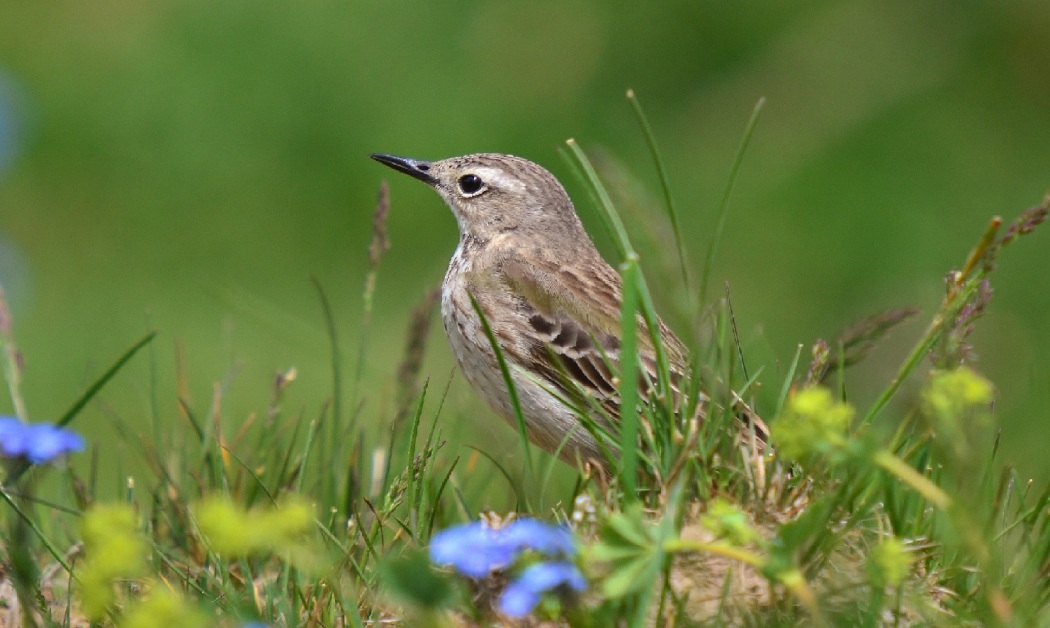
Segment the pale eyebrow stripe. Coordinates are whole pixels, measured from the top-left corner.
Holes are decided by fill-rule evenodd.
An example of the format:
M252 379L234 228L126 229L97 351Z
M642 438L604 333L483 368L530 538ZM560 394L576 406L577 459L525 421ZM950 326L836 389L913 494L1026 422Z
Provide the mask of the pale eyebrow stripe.
M476 174L489 186L507 190L516 190L523 191L526 186L520 179L510 175L504 170L498 168L484 167L478 167L472 170Z

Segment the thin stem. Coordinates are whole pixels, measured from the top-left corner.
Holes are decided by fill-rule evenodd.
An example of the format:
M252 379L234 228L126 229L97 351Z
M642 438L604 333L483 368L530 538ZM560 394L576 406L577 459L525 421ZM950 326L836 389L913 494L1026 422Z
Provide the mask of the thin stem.
M22 510L8 492L5 487L0 486L0 497L14 510L17 515L40 540L52 556L63 568L69 574L75 578L77 577L68 563L63 556L44 534L43 532L29 516Z
M905 379L915 368L941 336L945 322L951 319L958 307L957 303L964 303L978 286L978 281L967 282L974 270L979 270L973 279L979 279L984 272L978 268L978 263L983 258L994 241L1002 220L995 216L989 223L978 242L971 251L962 270L955 273L950 286L935 317L925 333L913 349L886 389L879 396L866 414L860 424L867 425L880 413L896 393Z
M904 461L885 450L879 450L874 456L874 461L877 465L890 473L912 488L942 511L947 511L953 503L951 497L930 480Z
M18 352L13 340L12 325L12 319L2 286L0 286L0 347L3 351L2 364L5 379L7 383L12 404L16 417L24 423L28 421L28 416L24 401L20 393L21 377L21 370L19 366Z
M724 543L695 541L681 538L674 538L664 542L663 549L668 553L684 553L688 552L709 553L742 562L756 568L762 568L765 564L765 559L758 553Z

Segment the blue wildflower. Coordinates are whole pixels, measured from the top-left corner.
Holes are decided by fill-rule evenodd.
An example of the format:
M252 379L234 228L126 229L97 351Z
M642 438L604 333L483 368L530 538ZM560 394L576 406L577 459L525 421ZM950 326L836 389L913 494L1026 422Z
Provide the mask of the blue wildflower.
M523 551L530 549L546 555L572 555L575 551L575 543L571 532L563 526L551 525L535 519L527 518L516 520L496 530L482 521L478 521L449 528L436 534L431 540L430 555L432 562L442 565L451 565L462 574L475 578L482 578L495 570L509 567Z
M526 518L516 520L501 529L504 542L518 548L527 548L549 556L574 554L576 549L575 540L571 532L567 527L559 525L552 525L536 519Z
M509 566L517 555L513 548L502 543L499 538L499 531L491 528L482 521L478 521L449 528L434 535L431 540L429 551L432 562L442 565L451 565L462 574L475 578L486 577L491 571Z
M27 424L13 417L0 416L0 454L9 457L24 457L34 464L46 462L64 454L82 450L85 445L83 438L72 431L45 423Z
M570 589L576 592L586 590L586 580L575 564L568 562L545 562L534 564L525 569L520 576L506 587L499 601L501 611L510 617L519 618L527 616L540 601L545 593L559 589Z

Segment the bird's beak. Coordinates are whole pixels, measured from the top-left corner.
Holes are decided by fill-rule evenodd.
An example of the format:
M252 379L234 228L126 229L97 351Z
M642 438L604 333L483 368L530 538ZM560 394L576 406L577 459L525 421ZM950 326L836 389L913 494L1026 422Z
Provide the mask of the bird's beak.
M385 154L376 153L369 155L375 160L393 169L409 175L426 183L431 186L435 185L439 181L428 173L431 167L431 162Z

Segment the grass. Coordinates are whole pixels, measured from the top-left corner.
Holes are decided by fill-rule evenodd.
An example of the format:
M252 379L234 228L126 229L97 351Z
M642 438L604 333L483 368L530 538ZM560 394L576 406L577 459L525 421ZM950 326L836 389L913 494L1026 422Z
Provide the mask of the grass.
M535 616L573 625L883 625L950 624L1031 625L1044 622L1050 603L1050 488L1025 483L996 456L992 385L976 372L966 340L988 302L995 261L1004 248L1046 219L1048 201L1023 214L1004 231L994 218L958 270L950 272L943 304L881 395L866 409L848 404L846 367L864 357L876 341L912 312L892 311L863 320L831 343L816 342L805 365L801 348L776 386L781 392L771 413L772 445L762 445L753 433L737 437L736 418L762 373L744 377L729 301L703 302L736 174L756 117L744 135L702 271L695 326L709 328L711 340L694 358L693 372L676 396L657 332L655 305L637 253L597 171L579 145L570 140L568 153L599 206L618 246L625 289L620 379L635 382L640 368L633 349L641 322L658 350L656 392L646 401L626 387L620 433L608 433L580 406L581 420L608 448L611 478L587 474L560 496L550 479L558 461L530 450L520 417L518 432L527 467L523 478L483 452L466 452L444 437L446 385L425 376L423 359L437 297L429 294L413 315L388 408L389 428L375 433L363 427L360 383L369 364L369 327L386 239L387 192L380 192L354 372L348 392L336 320L321 284L316 284L331 345L332 394L315 416L287 413L280 403L295 371L276 377L265 409L235 428L222 420L226 383L218 383L206 408L181 399L172 429L117 426L125 444L150 470L118 493L97 486L94 461L77 454L64 466L35 466L9 459L3 484L4 576L14 591L0 594L4 613L29 625L290 625L323 626L487 624L503 622L496 610L504 584L544 557L531 551L491 577L474 581L430 564L424 550L436 531L485 516L497 528L499 516L481 512L488 494L513 494L518 514L569 524L579 547L572 559L589 581L585 594L556 589L534 611ZM654 158L674 236L683 284L690 287L692 274L660 155L636 97L629 94ZM71 426L112 377L154 340L150 333L119 356L73 404L58 424ZM0 327L11 405L23 417L17 349L5 309ZM902 381L922 378L924 392L913 401L898 399ZM510 367L501 359L505 381L512 385Z

